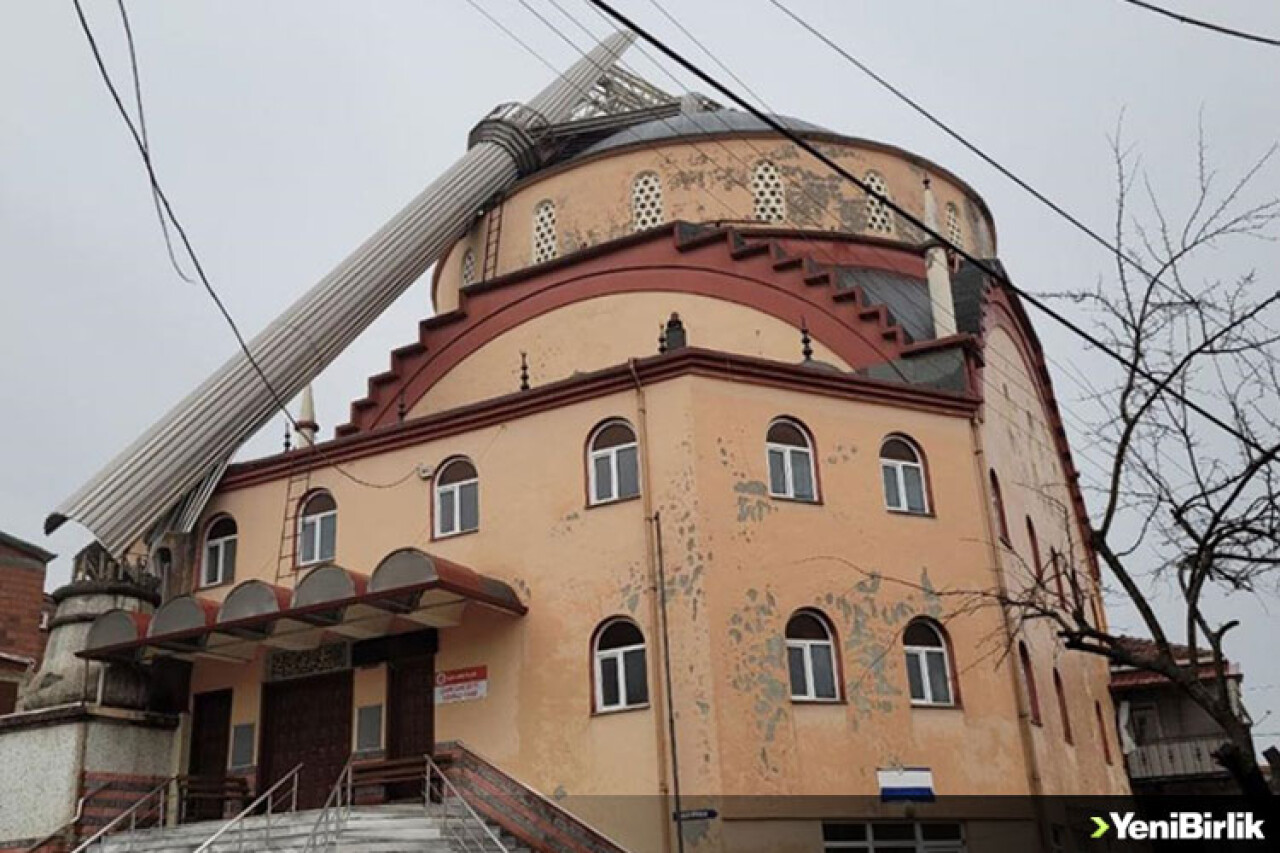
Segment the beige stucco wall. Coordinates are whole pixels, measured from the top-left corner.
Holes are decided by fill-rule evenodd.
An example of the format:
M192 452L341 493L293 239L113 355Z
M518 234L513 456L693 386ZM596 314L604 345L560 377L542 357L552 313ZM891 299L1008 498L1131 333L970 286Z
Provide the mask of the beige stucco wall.
M1048 563L1053 547L1065 555L1083 587L1096 596L1079 527L1068 521L1065 471L1049 430L1045 404L1023 352L1005 328L993 328L987 336L982 437L987 465L999 474L1011 541L996 548L1011 592L1036 587L1026 518L1033 522L1042 562ZM1105 659L1065 650L1048 620L1031 620L1021 629L1032 660L1042 724L1031 727L1044 793L1106 793L1129 790L1114 727L1115 716L1109 691L1109 673ZM1063 723L1053 683L1055 667L1062 678L1074 745L1065 744ZM1100 702L1112 763L1106 765L1094 704ZM1057 600L1053 584L1047 581L1042 593L1047 601Z
M633 232L632 184L636 176L649 170L661 176L665 221L749 223L754 220L750 173L757 162L768 159L779 168L786 191L786 219L770 226L864 233L915 243L922 235L898 217L891 233L870 232L865 226L865 200L862 191L791 143L766 133L728 138L693 138L604 153L568 168L534 175L504 200L496 275L500 275L532 265L532 211L542 200L551 200L556 208L558 251L561 256ZM868 144L823 142L817 147L843 167L861 178L873 170L883 177L889 197L918 218L924 217L923 180L929 176L937 202L940 228L945 235L947 204L957 205L963 245L987 258L994 253L994 228L976 196L944 172L904 153L880 149ZM441 259L434 304L437 313L457 308L464 254L470 248L476 260L477 278L482 270L490 214L478 219L470 231Z
M659 328L674 311L684 322L689 345L792 363L802 360L802 339L796 327L755 308L695 294L639 292L612 294L574 303L523 323L474 351L437 383L408 411L411 418L506 394L519 389L521 353L527 353L531 385L537 386L625 362L629 358L657 353ZM812 342L814 358L846 370L850 366L820 341ZM724 287L744 286L726 277Z

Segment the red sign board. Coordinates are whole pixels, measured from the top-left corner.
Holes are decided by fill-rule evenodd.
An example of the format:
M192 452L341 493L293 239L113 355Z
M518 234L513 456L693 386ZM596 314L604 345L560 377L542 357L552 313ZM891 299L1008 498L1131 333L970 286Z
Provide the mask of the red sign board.
M435 676L435 703L440 704L478 700L486 697L488 680L486 665L466 668L438 671Z

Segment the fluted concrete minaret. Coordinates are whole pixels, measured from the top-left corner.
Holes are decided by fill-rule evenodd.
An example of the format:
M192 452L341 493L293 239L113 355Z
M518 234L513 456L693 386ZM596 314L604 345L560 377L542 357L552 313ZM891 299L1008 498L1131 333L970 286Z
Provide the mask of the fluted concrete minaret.
M299 414L296 423L296 446L300 448L310 446L315 443L319 428L316 418L312 387L309 383L302 391Z
M926 272L935 336L945 337L956 334L955 310L950 273L946 249L938 240L931 238L926 253ZM924 217L926 226L935 233L939 232L937 204L931 186L931 181L927 176L924 180Z

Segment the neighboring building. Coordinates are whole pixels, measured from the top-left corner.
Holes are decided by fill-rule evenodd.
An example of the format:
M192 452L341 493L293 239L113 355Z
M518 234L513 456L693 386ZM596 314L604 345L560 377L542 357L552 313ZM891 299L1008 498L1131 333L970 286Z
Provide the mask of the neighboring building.
M1239 790L1226 770L1213 758L1213 752L1228 739L1220 726L1197 704L1161 675L1114 665L1111 672L1111 691L1118 715L1118 729L1125 752L1125 760L1132 788L1136 794L1234 794ZM1228 660L1226 664L1231 701L1243 712L1241 685L1243 677L1239 668ZM1210 653L1201 650L1201 677L1206 683L1215 681ZM1173 650L1181 665L1190 662L1190 648L1173 644ZM1135 648L1154 647L1153 641L1137 638L1123 638Z
M47 633L43 619L45 596L43 591L47 564L55 556L39 547L0 531L0 715L11 713L15 709L19 690L40 662Z
M262 790L301 762L300 806L320 807L349 757L414 761L443 741L459 741L632 851L670 850L676 774L684 808L713 807L720 816L684 825L696 850L898 849L983 850L997 837L1022 850L1065 831L1032 815L975 817L959 802L881 804L881 797L1125 793L1105 661L1065 652L1047 624L1028 623L1014 634L996 606L956 613L948 590L1036 587L1052 606L1084 606L1103 622L1075 473L1038 339L1015 294L807 158L789 141L747 116L725 111L635 121L550 155L456 234L435 268L432 316L352 406L350 421L324 442L307 410L295 450L234 465L167 515L170 524L130 553L163 575L160 607L110 610L91 625L82 657L126 672L185 667L184 721L172 743L172 766L190 776L240 776ZM973 253L995 259L995 226L982 198L947 169L901 149L788 120L797 132Z

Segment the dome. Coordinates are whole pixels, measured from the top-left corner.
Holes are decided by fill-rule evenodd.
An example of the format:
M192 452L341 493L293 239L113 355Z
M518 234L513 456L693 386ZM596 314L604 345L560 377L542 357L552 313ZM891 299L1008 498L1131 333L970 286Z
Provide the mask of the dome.
M771 132L772 128L751 114L734 110L716 110L718 111L683 114L664 119L657 119L629 127L595 143L580 153L578 157L585 157L629 145L663 140L721 133L752 131ZM827 129L799 119L778 115L771 115L773 119L792 131L812 133L833 133Z

